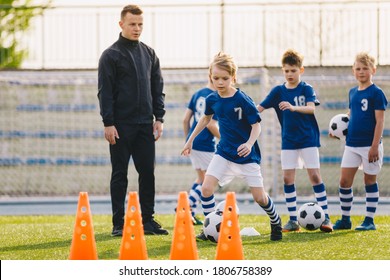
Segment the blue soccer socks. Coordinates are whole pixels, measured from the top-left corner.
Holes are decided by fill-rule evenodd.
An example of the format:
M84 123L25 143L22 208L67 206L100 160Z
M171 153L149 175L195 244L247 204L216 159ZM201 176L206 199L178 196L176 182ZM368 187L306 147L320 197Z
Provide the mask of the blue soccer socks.
M195 182L189 192L189 202L191 209L191 213L193 217L195 214L195 210L197 206L198 201L202 200L201 199L201 184L196 183Z
M268 196L268 203L266 206L262 206L259 204L264 210L266 212L270 219L271 224L275 225L280 223L281 220L280 217L276 211L275 205L272 199Z
M201 201L204 215L207 216L207 215L215 210L215 199L214 194L210 195L212 196L206 197L201 196Z
M353 192L352 187L350 188L345 188L339 187L339 193L340 203L342 214L342 219L345 220L350 221L350 215L353 202Z
M318 204L323 210L325 214L325 217L329 219L328 209L328 205L327 198L326 189L324 183L323 183L313 186L313 188L316 200Z
M290 220L295 221L297 221L297 196L295 184L290 185L286 185L285 183L284 187L285 199L287 208L289 213L290 219Z
M373 219L378 205L379 197L379 191L378 184L376 183L374 184L365 186L366 194L366 215L365 222L372 223L373 223Z

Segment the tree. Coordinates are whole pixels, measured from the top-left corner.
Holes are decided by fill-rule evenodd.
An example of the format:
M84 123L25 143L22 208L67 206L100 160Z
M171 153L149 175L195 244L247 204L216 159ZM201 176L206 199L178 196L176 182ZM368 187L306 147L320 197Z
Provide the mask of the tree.
M19 38L29 29L32 18L42 14L44 10L50 5L50 0L44 5L36 6L31 5L34 0L0 0L0 69L5 68L19 68L29 51L20 47Z

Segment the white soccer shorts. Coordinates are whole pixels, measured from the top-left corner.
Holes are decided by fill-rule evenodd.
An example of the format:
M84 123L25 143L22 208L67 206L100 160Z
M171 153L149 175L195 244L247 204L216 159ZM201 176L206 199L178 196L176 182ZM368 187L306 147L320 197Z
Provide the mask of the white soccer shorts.
M209 152L194 150L192 149L190 154L190 158L192 165L193 168L197 170L207 170L208 166L213 158L214 152Z
M370 147L355 147L345 146L345 147L341 164L341 168L354 168L359 167L363 169L364 173L371 175L378 175L380 171L383 164L383 142L378 146L379 156L378 161L370 163L368 160L368 154Z
M220 187L229 183L236 177L241 178L245 180L249 187L264 187L263 182L260 165L256 163L238 164L227 160L219 155L215 154L212 159L207 170L206 175L211 175L218 179Z
M319 151L318 147L310 147L306 148L293 150L281 150L281 162L282 170L297 169L307 168L310 169L320 169Z

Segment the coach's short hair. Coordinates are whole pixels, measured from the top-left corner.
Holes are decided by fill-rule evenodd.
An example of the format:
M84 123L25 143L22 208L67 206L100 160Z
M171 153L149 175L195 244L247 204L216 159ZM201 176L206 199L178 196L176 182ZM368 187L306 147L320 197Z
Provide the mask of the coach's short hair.
M139 6L135 5L127 5L122 9L121 14L121 19L123 20L127 13L130 13L134 15L139 15L143 14L143 12L141 8Z

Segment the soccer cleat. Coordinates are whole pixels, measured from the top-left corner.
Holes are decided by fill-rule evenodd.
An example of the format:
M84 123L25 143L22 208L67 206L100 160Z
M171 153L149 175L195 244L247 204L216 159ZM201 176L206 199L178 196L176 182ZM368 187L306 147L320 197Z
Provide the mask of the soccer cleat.
M326 232L332 232L333 230L333 226L329 218L325 218L324 222L321 224L320 229L321 231Z
M203 225L203 222L196 217L194 216L192 216L192 219L193 225Z
M271 228L271 231L270 240L275 241L281 240L282 238L282 231L281 220L278 220L280 221L276 224L270 224Z
M376 227L374 223L364 221L361 225L355 228L355 230L361 231L376 230Z
M112 231L111 236L116 237L121 237L123 234L123 226L114 226Z
M200 233L200 234L197 235L196 238L197 241L207 241L208 239L204 233L203 229Z
M167 235L169 234L167 230L163 229L161 225L152 218L152 219L148 221L143 224L144 232L145 235Z
M333 227L334 230L345 230L350 229L352 228L352 224L351 221L347 220L340 219L342 220L337 220Z
M283 232L287 232L300 231L300 227L297 221L289 220L285 225L282 230Z

